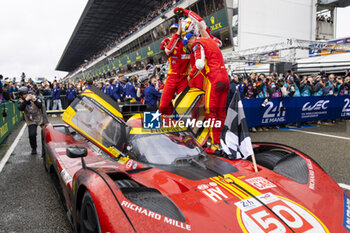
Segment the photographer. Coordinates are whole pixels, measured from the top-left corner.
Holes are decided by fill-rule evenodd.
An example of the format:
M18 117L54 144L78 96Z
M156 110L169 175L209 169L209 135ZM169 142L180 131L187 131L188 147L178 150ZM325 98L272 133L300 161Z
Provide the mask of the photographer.
M29 94L28 92L28 88L26 87L20 87L18 93L19 91L19 95L20 99L18 105L18 110L23 111L25 120L28 127L29 139L32 150L31 154L37 154L37 144L36 140L37 132L37 126L41 124L42 122L42 111L41 113L42 104L40 100L34 94L34 93Z
M315 84L313 86L312 90L313 96L322 96L324 95L323 90L324 84L321 76L317 76Z
M274 74L272 78L268 83L269 89L271 93L271 97L273 98L277 98L282 97L281 87L282 88L284 84L284 83L282 79L279 80L277 76L277 74Z
M340 93L341 87L343 83L343 80L341 76L338 76L335 81L334 84L334 96L338 96Z
M311 91L312 87L311 82L312 84L312 78L308 78L307 76L303 76L302 81L300 83L301 96L306 97L312 96L311 95Z
M341 87L340 85L340 90L339 95L343 96L350 95L350 75L349 75L345 77L344 82L343 81Z
M295 83L294 82L294 77L291 75L289 75L287 79L287 81L281 89L283 97L300 97L300 93L299 89Z

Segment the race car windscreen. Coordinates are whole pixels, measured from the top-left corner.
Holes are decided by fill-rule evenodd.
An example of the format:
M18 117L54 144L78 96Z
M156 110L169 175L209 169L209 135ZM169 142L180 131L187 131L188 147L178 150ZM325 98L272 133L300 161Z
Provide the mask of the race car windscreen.
M151 163L152 164L169 165L173 163L176 159L180 158L198 156L201 150L196 141L188 132L175 132L177 133L159 134L138 134L130 135L129 141L135 154L137 160L141 162Z
M75 115L71 119L72 123L76 125L80 130L84 132L92 138L107 148L114 146L118 148L118 144L122 136L121 130L122 124L114 118L109 115L89 99L87 97L83 97L74 107L77 111Z

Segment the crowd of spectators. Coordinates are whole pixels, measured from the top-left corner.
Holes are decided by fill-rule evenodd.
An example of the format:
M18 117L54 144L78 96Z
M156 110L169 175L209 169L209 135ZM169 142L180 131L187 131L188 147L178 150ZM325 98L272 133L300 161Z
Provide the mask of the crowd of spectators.
M313 75L299 75L290 71L289 71L284 74L279 74L275 73L270 75L260 74L258 75L253 72L248 75L231 74L232 79L231 86L235 86L239 90L241 97L249 99L254 98L265 98L265 99L281 97L301 97L299 96L307 97L309 96L350 95L350 75L349 71L345 71L345 76L339 75L322 73Z
M97 87L103 92L118 102L126 101L130 100L135 101L140 101L150 107L156 108L165 84L166 76L166 69L159 65L151 69L147 76L140 76L136 75L128 77L122 74L108 78L80 79L73 81L69 79L64 81L56 80L52 82L46 80L36 83L30 78L27 81L23 78L18 82L11 80L0 75L0 103L17 99L17 91L22 86L27 86L30 91L34 93L45 102L46 110L52 110L63 109L69 105L77 95L92 85ZM268 99L282 97L290 97L327 96L332 95L337 96L350 95L350 75L349 71L345 71L345 75L339 75L322 73L315 75L300 75L289 71L284 74L273 74L269 75L253 73L242 75L231 73L230 76L231 80L230 87L231 90L238 90L242 99L261 98Z
M141 76L136 75L128 77L124 75L120 75L107 78L103 78L70 80L55 80L52 82L46 80L36 83L30 78L26 81L24 77L20 82L17 82L8 78L3 79L3 75L0 75L0 102L15 101L18 97L17 92L20 87L24 86L28 87L29 92L37 95L45 104L47 110L60 110L66 108L75 98L79 94L91 86L94 86L98 88L117 102L126 101L140 101L152 108L156 108L164 87L165 73L166 71L158 65L151 70L147 76Z

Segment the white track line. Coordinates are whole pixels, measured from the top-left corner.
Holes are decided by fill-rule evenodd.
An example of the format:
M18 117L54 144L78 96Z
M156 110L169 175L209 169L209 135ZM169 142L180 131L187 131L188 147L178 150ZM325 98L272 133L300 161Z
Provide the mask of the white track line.
M329 137L335 138L339 139L350 140L350 138L349 137L345 137L333 135L320 133L307 131L299 130L295 129L291 129L288 131L293 131L302 133L315 135Z
M10 147L7 151L5 155L1 161L0 164L0 174L2 170L8 160L10 156L14 150L23 134L25 129L27 125L26 123L25 123L21 130L14 141Z
M344 189L350 190L350 185L345 184L341 183L338 183L339 186Z

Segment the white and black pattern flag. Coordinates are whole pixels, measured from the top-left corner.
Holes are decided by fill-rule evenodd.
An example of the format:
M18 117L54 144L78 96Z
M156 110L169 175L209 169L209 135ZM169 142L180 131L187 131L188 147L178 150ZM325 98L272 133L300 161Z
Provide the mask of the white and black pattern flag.
M223 129L221 133L221 146L223 150L227 155L231 159L245 159L253 154L253 149L247 123L246 121L242 103L240 97L239 92L236 90L231 101L228 109L226 118Z

